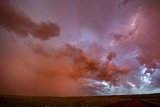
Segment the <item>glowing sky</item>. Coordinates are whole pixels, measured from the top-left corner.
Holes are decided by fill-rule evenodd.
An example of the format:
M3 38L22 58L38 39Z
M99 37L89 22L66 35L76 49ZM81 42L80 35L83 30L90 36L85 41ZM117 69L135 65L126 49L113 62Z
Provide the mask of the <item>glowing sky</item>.
M160 93L160 22L160 1L158 0L1 0L0 5L0 87L0 94L36 95L63 96L73 96L96 95L125 94L150 93Z

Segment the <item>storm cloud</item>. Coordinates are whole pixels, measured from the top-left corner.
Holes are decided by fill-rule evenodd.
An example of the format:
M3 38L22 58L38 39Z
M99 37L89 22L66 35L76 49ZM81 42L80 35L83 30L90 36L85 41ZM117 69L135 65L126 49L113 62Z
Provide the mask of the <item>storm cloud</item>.
M82 0L78 1L72 0L34 0L13 0L7 1L3 0L0 4L0 51L0 94L7 94L30 95L74 96L95 95L122 94L131 94L160 92L159 89L160 57L159 30L160 26L159 21L160 17L159 10L159 0L114 0Z
M43 40L49 39L49 37L54 37L59 36L60 32L60 27L56 24L52 22L49 21L45 22L35 23L37 22L32 21L32 19L28 17L25 13L18 10L10 4L8 0L7 1L3 0L2 0L0 4L0 26L8 30L8 31L12 31L18 34L20 35L18 36L24 37L28 36L30 34L34 37Z

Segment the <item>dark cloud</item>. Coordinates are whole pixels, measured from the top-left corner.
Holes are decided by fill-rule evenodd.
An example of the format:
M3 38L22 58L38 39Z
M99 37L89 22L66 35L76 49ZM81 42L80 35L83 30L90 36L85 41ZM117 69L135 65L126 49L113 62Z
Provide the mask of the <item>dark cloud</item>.
M119 67L115 64L105 63L101 68L101 69L98 74L97 79L101 81L109 81L113 83L115 83L121 80L121 76L128 73L128 72L132 70L128 67L122 67L124 68Z
M18 34L20 35L18 36L24 37L30 34L34 37L43 40L49 39L49 37L52 37L59 36L60 32L60 28L57 24L47 21L49 22L40 22L38 25L37 23L33 21L27 16L22 12L17 10L15 7L11 6L11 5L8 1L2 0L0 3L0 26L3 27L9 31L13 31Z
M102 81L118 82L120 76L123 75L127 74L127 73L132 70L128 67L120 67L115 64L109 62L115 57L116 57L116 53L112 52L109 53L108 57L109 63L108 61L102 64L97 60L95 60L87 54L81 49L77 48L76 47L69 44L66 44L65 46L55 51L49 52L45 51L42 47L33 48L33 51L37 54L42 55L40 56L50 57L50 58L66 61L64 62L69 63L69 65L68 67L72 69L74 68L74 71L68 74L71 78L76 79L78 79L82 77L99 80ZM45 69L44 71L46 71ZM70 62L67 62L68 61ZM58 68L57 69L58 71Z
M109 62L117 56L118 55L114 52L109 52L107 56L107 59Z

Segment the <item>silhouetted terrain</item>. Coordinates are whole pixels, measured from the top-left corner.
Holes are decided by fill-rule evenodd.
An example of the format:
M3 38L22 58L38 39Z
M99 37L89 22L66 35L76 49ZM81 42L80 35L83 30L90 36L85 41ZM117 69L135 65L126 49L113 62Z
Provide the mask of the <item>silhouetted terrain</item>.
M6 95L0 95L0 107L137 107L159 107L160 105L160 94L151 94L147 95L141 94L143 95L122 95L104 96L87 96L81 97L83 96L77 97L51 97L47 96L43 97L37 96L39 97L31 96L24 96Z

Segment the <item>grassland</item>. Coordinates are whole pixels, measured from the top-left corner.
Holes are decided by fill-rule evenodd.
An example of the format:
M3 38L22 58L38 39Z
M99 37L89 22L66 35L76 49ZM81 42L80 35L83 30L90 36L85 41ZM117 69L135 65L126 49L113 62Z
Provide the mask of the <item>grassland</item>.
M122 95L104 96L87 96L81 97L83 96L75 97L58 97L40 96L24 96L6 95L0 95L0 107L109 107L115 104L126 101L133 100L135 99L140 101L147 102L147 103L152 105L156 107L159 107L160 105L160 94L151 94L147 95Z

